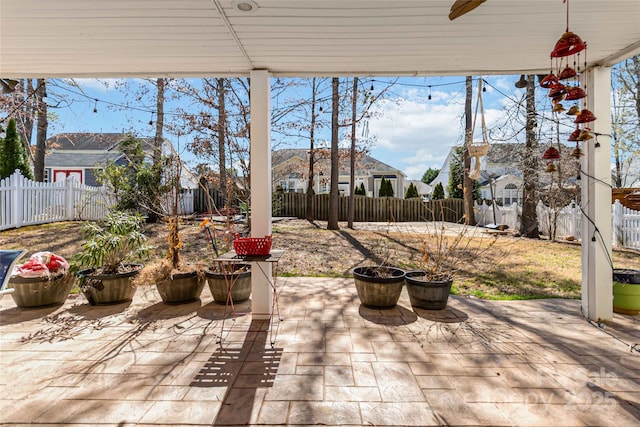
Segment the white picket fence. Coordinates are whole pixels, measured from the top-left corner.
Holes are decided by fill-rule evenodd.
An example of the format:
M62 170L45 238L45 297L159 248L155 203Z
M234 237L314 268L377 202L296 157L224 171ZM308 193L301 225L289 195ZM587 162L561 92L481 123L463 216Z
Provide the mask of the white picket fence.
M549 236L555 221L556 230L555 234L557 238L572 236L577 240L581 240L582 226L582 213L579 207L573 202L567 206L556 211L539 202L537 206L537 213L539 230L542 235ZM613 245L629 248L640 249L640 212L627 208L617 200L612 206ZM510 206L495 206L495 221L494 217L494 207L484 203L475 205L475 214L478 225L483 226L490 224L505 224L511 229L519 230L522 211L521 206L514 204Z
M14 174L0 181L0 230L32 225L71 220L99 220L105 218L113 204L112 196L105 187L97 187L81 184L72 178L62 182L52 183L45 183L32 181L24 177L17 170ZM193 214L194 199L193 190L182 190L179 201L180 214Z

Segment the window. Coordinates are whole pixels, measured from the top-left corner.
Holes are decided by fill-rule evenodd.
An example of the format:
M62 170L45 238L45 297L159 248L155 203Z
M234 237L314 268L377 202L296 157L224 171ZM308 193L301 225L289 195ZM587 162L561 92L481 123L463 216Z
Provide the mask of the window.
M503 195L502 199L504 206L508 206L514 203L519 203L519 199L518 188L516 184L510 183L505 186L503 191Z

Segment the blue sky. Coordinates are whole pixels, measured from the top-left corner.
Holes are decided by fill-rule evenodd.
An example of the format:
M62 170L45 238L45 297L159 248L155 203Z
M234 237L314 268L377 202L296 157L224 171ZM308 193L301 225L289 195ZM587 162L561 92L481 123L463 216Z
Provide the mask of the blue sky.
M376 103L372 115L367 124L369 137L376 137L370 155L402 171L411 179L419 179L429 167L440 168L452 146L461 143L463 136L465 77L431 77L401 78L388 92L386 98ZM67 102L49 110L55 113L56 119L50 122L49 135L64 132L114 132L131 131L140 136L152 136L156 129L148 123L156 118L151 112L155 109L152 102L124 95L115 88L119 80L106 80L107 86L91 79L76 79L79 87L66 90L51 87L48 92L67 95ZM504 114L502 106L514 99L519 99L524 91L513 86L519 76L485 76L487 90L483 95L487 127L493 127ZM190 136L166 135L192 166L202 161L184 150ZM165 106L165 113L169 113L181 104L187 104L183 101L168 101ZM373 78L376 91L387 85L388 78ZM477 100L477 83L474 82L473 109ZM480 115L475 130L480 139ZM305 145L281 145L290 148L303 148ZM329 138L328 131L319 138Z

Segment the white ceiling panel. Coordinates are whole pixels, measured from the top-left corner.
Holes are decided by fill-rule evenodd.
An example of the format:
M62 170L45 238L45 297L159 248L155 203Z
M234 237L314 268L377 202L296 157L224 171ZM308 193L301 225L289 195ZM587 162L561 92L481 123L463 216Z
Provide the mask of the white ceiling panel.
M454 0L381 1L349 0L253 0L257 8L248 13L238 10L231 0L1 0L0 5L0 77L15 77L203 76L248 75L251 69L267 69L280 76L335 75L418 75L540 73L548 71L550 51L566 27L566 5L560 0L489 0L473 11L453 21L448 20L449 9ZM588 42L587 63L610 65L640 52L640 0L570 0L570 29Z

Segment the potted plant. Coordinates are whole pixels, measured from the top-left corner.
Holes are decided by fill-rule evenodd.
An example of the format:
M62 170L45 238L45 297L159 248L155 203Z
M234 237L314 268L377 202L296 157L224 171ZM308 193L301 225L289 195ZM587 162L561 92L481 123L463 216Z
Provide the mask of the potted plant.
M382 265L377 266L366 266L358 267L353 270L353 275L358 296L363 305L370 308L381 309L387 309L395 307L399 299L404 282L405 271L398 268Z
M119 303L132 300L136 289L131 279L138 274L143 266L139 262L147 256L151 248L146 242L146 238L142 231L144 220L139 214L132 214L120 211L114 211L108 215L103 223L87 223L83 228L83 234L86 239L82 246L82 251L74 257L73 262L75 268L81 270L77 274L79 279L81 290L91 305Z
M205 274L209 288L215 302L221 304L242 302L248 299L251 293L251 264L245 263L227 263L223 265L219 263L205 270ZM220 248L225 253L229 248L232 240L231 225L227 222L222 238L217 240L214 227L209 219L204 219L200 226L205 232L210 243L213 253L217 258L220 254Z
M18 307L27 308L40 307L63 304L67 297L73 283L72 276L68 273L69 265L65 259L50 252L36 252L23 264L17 265L13 270L9 282L14 291L11 295Z
M614 268L613 271L613 310L617 313L631 315L637 315L640 311L640 270Z
M164 173L163 180L159 189L157 203L149 203L148 209L155 209L165 220L167 224L167 254L166 258L148 265L135 280L136 283L154 283L163 302L169 304L177 304L190 302L199 299L204 285L204 278L202 266L183 263L180 254L183 244L180 234L180 226L179 209L181 185L180 181L182 166L181 159L175 153L165 158L162 169Z
M406 272L405 281L412 307L430 310L441 310L446 308L454 277L460 267L474 262L495 243L497 236L492 236L489 244L485 244L482 238L475 240L468 235L468 229L464 227L458 230L449 230L444 222L437 221L429 223L430 227L424 236L419 250L420 260L418 270Z

